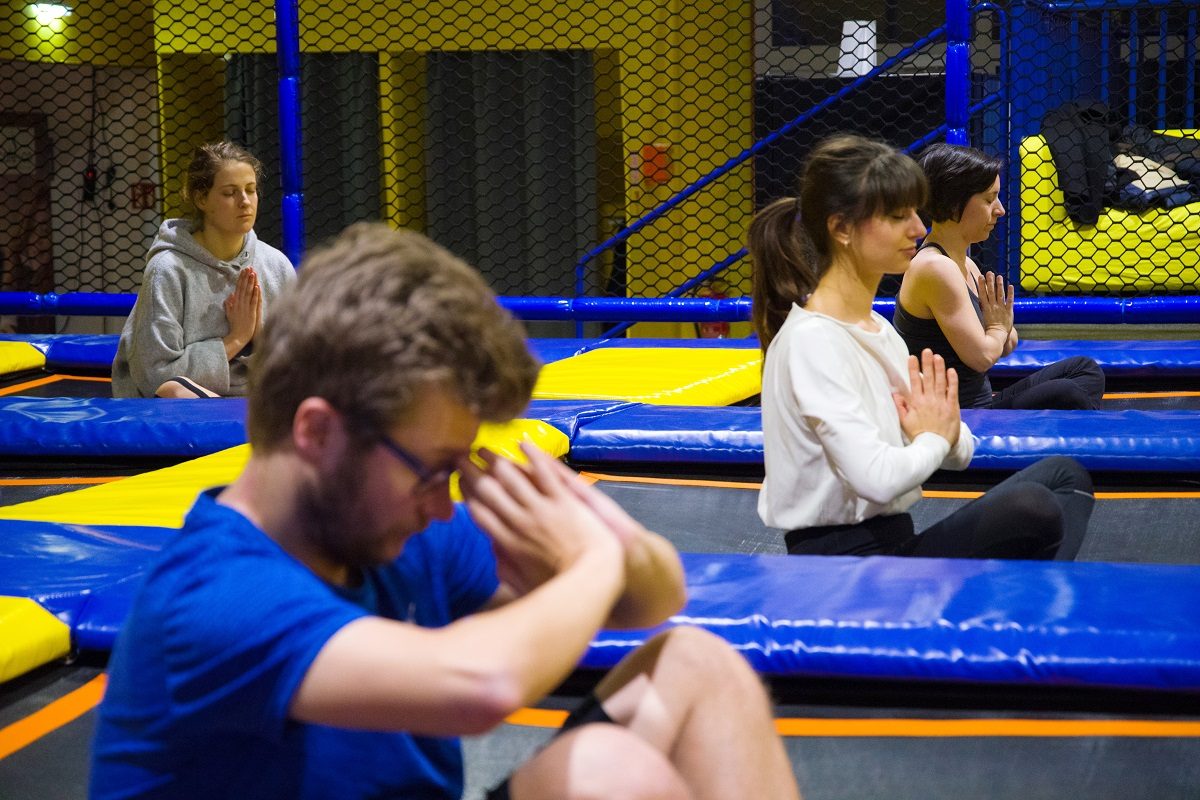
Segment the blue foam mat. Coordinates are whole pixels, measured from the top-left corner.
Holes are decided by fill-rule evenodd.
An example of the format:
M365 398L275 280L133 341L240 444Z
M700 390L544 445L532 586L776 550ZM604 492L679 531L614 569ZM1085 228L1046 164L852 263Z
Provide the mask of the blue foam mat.
M999 360L990 373L996 377L1016 377L1027 374L1064 358L1081 355L1094 358L1111 377L1171 378L1200 376L1200 340L1026 340L1022 341L1017 351ZM25 341L45 353L48 368L61 371L80 369L92 371L110 369L120 337L115 334L0 334L2 341ZM756 337L732 339L678 339L632 338L597 339L537 338L529 340L530 349L546 364L600 348L757 348Z
M1092 470L1189 472L1200 470L1200 414L1188 411L1020 411L977 409L962 412L978 441L971 469L1021 469L1048 455L1070 455ZM583 423L571 440L571 458L583 462L608 463L762 465L763 447L760 407L688 407L635 405Z
M1200 375L1200 340L1022 340L1016 351L998 361L988 373L994 376L1017 377L1028 374L1063 359L1075 356L1088 356L1095 360L1108 377L1148 378L1170 378L1193 377Z
M691 600L673 622L695 624L728 639L762 674L1037 685L1105 686L1147 690L1200 691L1200 628L1195 625L1195 609L1200 607L1200 568L1153 565L923 559L683 554ZM110 649L145 574L163 543L176 532L166 528L68 525L52 523L4 521L0 523L0 594L33 597L72 628L76 648L102 650ZM653 631L601 631L582 662L587 667L608 667L651 635ZM447 525L473 526L468 516L459 512Z
M0 341L23 341L40 350L46 358L46 366L50 369L64 371L76 370L105 371L110 369L117 350L120 335L110 334L2 334Z
M200 456L246 443L246 401L241 398L219 398L166 400L150 398L48 398L15 396L0 398L0 454L50 456Z
M1200 568L1154 565L926 559L683 554L691 596L685 611L673 621L703 627L732 642L760 672L774 675L852 678L1200 691L1200 630L1195 623L1195 610L1200 600ZM586 666L607 668L654 632L601 632L585 658Z

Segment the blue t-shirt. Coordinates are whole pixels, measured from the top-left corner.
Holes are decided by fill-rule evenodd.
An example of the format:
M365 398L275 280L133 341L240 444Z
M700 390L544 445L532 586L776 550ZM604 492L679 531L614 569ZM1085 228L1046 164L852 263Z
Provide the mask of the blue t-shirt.
M331 636L350 621L371 614L436 628L477 610L497 591L496 565L489 543L460 505L450 523L437 523L408 541L395 563L365 572L362 585L350 591L328 585L236 511L214 501L216 490L201 496L149 574L116 642L93 750L91 793L92 798L206 798L225 796L264 798L458 798L463 789L463 763L458 739L342 729L290 721L289 704L314 658Z

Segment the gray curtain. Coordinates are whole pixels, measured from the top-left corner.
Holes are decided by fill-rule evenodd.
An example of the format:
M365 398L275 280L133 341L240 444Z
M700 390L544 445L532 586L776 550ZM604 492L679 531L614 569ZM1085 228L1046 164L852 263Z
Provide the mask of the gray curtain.
M303 157L304 218L307 248L333 236L352 222L381 218L380 165L379 70L375 53L302 54L301 97ZM265 172L256 231L261 239L279 247L281 240L278 69L275 55L232 55L226 70L226 135L245 146L263 161Z
M574 295L573 264L595 241L597 222L593 64L587 51L431 53L427 71L429 106L426 175L428 190L427 214L430 236L478 267L498 294L562 296Z

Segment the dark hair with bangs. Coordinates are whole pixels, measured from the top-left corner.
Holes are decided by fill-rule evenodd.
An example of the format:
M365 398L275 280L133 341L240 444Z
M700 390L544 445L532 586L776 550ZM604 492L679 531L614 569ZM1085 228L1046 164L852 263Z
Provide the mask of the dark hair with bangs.
M753 262L752 321L764 352L782 325L793 303L803 305L833 261L827 220L835 214L851 225L875 216L923 206L927 201L928 188L923 172L910 157L885 143L853 135L837 135L820 141L810 153L801 172L798 197L781 198L762 209L751 222L747 245Z
M922 217L927 224L935 222L958 221L971 197L990 188L999 175L1003 165L1002 159L994 157L974 148L942 143L937 143L926 148L919 157L919 162L926 175L930 188L929 203L921 208Z

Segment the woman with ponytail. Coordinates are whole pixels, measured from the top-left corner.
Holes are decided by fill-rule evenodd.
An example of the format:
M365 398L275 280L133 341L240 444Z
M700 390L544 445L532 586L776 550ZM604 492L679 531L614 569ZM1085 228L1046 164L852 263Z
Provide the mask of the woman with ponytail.
M886 144L846 134L821 141L810 153L800 179L800 197L777 200L757 214L749 231L749 249L754 265L753 322L764 350L762 405L766 473L757 508L765 524L785 530L788 553L799 554L1073 559L1084 537L1093 502L1090 476L1070 458L1048 458L1018 473L919 534L908 511L921 497L920 484L939 468L964 470L974 453L974 440L959 415L957 375L931 350L913 357L888 321L873 311L872 303L883 275L904 273L925 230L915 210L927 200L927 181L918 164Z

